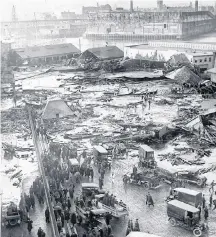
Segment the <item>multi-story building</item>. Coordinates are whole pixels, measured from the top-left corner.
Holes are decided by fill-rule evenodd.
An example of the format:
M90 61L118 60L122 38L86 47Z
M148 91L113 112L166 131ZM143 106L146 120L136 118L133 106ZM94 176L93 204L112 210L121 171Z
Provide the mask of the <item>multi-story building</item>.
M124 39L144 40L155 39L184 39L213 31L216 27L216 18L210 11L195 11L191 6L185 7L174 7L169 8L163 5L163 2L159 0L157 10L148 11L128 11L130 10L120 11L102 12L89 15L90 19L86 36L90 38L121 40Z
M82 10L82 14L84 15L88 15L90 13L98 13L102 11L110 12L112 9L110 5L108 4L104 5L90 6L84 7L83 5Z
M215 60L215 56L213 52L208 52L204 51L185 48L169 47L155 46L146 43L146 44L127 46L124 49L124 57L135 58L141 58L150 60L161 61L168 61L173 55L182 53L186 55L190 62L194 65L199 66L201 70L205 70L210 69L214 67Z

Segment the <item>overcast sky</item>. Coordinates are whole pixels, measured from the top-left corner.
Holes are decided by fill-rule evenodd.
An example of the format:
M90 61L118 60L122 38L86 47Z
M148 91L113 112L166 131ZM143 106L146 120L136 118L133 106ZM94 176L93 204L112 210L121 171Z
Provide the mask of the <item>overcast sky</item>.
M53 12L59 15L61 11L67 10L71 11L75 11L80 14L82 6L86 6L95 5L96 7L97 2L100 4L104 4L109 3L113 7L117 7L121 6L125 8L129 8L129 4L130 0L0 0L0 13L1 21L6 21L11 20L12 16L12 6L15 4L17 17L21 20L28 19L32 19L35 11L36 13L45 12ZM138 6L144 8L152 7L156 7L157 0L134 0L134 7ZM164 4L171 6L177 5L181 6L185 5L189 5L190 0L164 0ZM203 0L198 2L201 5L213 5L216 1L210 0ZM194 4L195 0L191 0Z

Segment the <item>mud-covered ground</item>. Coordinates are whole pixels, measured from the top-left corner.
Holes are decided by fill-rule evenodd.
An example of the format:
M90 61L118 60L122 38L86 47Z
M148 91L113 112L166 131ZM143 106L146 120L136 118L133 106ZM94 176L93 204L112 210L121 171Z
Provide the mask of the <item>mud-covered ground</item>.
M152 98L150 107L139 105L135 108L127 105L141 101L141 97L127 96L118 97L116 96L111 96L111 101L106 100L102 100L104 91L112 91L119 87L118 83L114 84L112 83L104 85L94 85L82 83L82 88L81 93L77 92L77 85L72 85L67 82L65 84L64 79L72 77L74 73L49 73L49 74L31 79L23 80L23 83L26 87L37 88L55 89L56 96L67 98L74 96L80 97L78 105L74 100L68 103L73 109L76 115L70 123L71 128L67 131L60 131L56 132L51 129L47 132L57 141L72 142L78 149L80 153L86 148L90 154L95 141L94 137L90 139L76 140L64 139L65 132L70 135L101 133L100 143L112 139L113 134L120 131L121 127L118 123L134 123L145 125L151 124L154 128L172 124L174 120L178 118L178 114L179 104L184 103L184 99L169 99L172 103L161 104L157 101L164 99L168 99L173 83L166 81L157 81L134 83L127 83L128 88L141 89L158 89L158 94ZM164 237L168 237L193 236L191 232L178 227L170 227L166 213L166 203L164 200L169 192L169 186L164 184L156 190L150 191L155 202L155 206L150 208L145 205L145 198L148 191L142 187L129 185L125 187L123 186L122 177L125 173L131 172L133 164L137 164L138 158L131 154L137 153L137 150L129 149L129 158L120 160L113 161L112 171L105 174L105 188L116 195L118 199L122 199L129 207L129 218L134 220L138 217L141 231L148 232ZM169 170L186 169L200 169L198 166L181 165L173 167L169 161L160 161L158 154L165 153L174 152L174 146L171 141L167 144L155 149L156 158L158 165ZM47 231L47 236L51 237L49 228L47 229L44 219L44 207L37 205L36 210L31 212L31 217L34 221L32 237L36 237L36 231L40 226ZM34 178L38 174L36 162L24 161L18 163L21 169L25 169L26 165L32 168L24 174L23 190L27 192ZM125 236L128 218L120 220L113 220L113 229L115 236L121 237ZM208 105L211 103L203 101L198 95L189 95L186 100L188 106L193 106L201 109L201 103ZM210 216L208 221L209 227L209 235L204 236L216 236L216 229L215 225L216 217L216 212L210 211ZM210 157L204 157L206 167L215 163L215 151L214 149ZM6 110L13 106L10 100L6 100L2 102L3 108ZM3 203L7 202L13 193L7 194L6 191L2 198ZM206 174L209 184L214 178L214 171ZM18 187L14 193L14 196L19 196L22 189ZM7 186L12 186L11 181L5 177ZM12 237L19 237L12 231L10 231ZM208 189L204 190L208 202ZM95 182L98 182L97 173L95 171ZM179 146L187 139L179 140ZM111 172L114 173L114 179L111 179ZM136 128L133 133L140 132ZM65 124L61 122L61 128ZM22 105L21 99L18 104ZM31 92L28 97L31 99ZM59 130L60 126L55 125ZM58 85L63 85L60 89ZM70 91L65 89L70 87ZM4 166L7 162L3 161Z

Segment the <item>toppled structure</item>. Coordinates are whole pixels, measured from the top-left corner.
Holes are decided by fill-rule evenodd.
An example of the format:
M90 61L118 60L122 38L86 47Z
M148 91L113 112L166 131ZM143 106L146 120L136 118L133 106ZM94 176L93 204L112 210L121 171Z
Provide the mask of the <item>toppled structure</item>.
M48 101L43 112L42 117L43 119L47 119L62 118L68 116L73 116L74 114L74 113L68 105L63 100L59 99L53 99Z

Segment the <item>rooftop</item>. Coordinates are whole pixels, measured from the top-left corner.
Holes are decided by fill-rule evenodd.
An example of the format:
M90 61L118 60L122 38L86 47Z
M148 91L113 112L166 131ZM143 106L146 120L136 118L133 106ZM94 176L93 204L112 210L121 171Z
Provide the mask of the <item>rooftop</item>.
M180 47L182 48L176 47L172 47L156 46L152 46L146 43L143 44L135 45L124 46L127 48L132 48L140 50L157 50L166 51L175 50L179 52L183 52L194 56L205 56L203 55L209 56L213 56L213 52L204 52L201 50L197 50L188 48L184 47L186 48Z
M140 148L144 149L146 151L152 151L150 152L154 151L152 148L147 145L141 145Z
M107 154L108 153L106 149L104 147L100 146L94 146L95 149L99 152L103 154Z
M174 190L178 192L184 193L187 194L194 196L195 196L201 193L202 192L200 192L193 190L185 188L175 188Z
M168 206L171 205L177 207L186 211L193 212L191 213L195 213L199 212L199 209L198 209L191 205L181 202L177 200L173 200L169 202L168 201Z
M121 50L116 46L104 46L106 47L90 48L86 50L92 53L97 57L101 59L118 58L124 57L124 52Z
M131 232L126 236L129 237L160 237L160 236L152 234L141 232L137 232L133 231Z
M73 44L69 43L67 44L60 44L52 45L36 46L23 48L14 50L22 59L35 58L45 57L57 55L63 55L76 53L80 53L80 50L76 48Z

